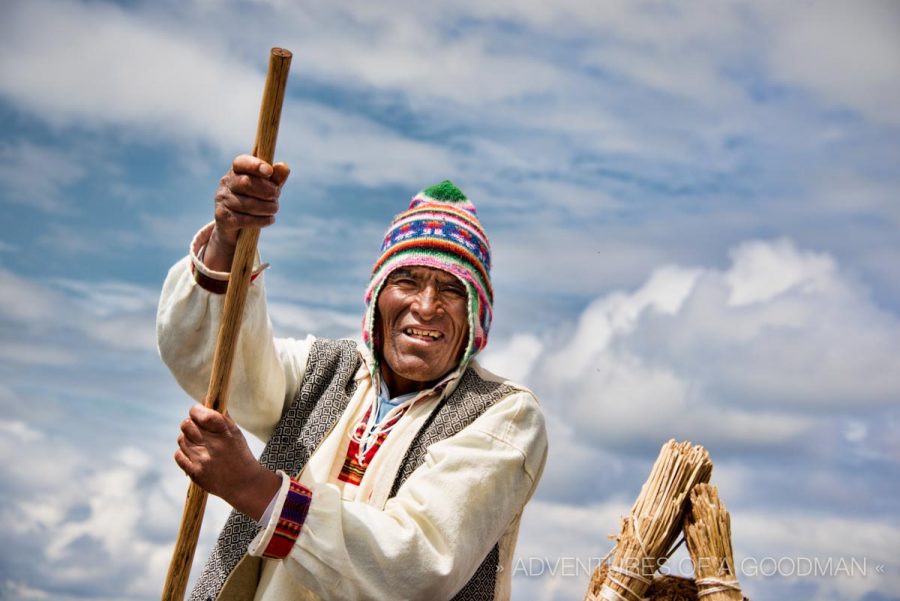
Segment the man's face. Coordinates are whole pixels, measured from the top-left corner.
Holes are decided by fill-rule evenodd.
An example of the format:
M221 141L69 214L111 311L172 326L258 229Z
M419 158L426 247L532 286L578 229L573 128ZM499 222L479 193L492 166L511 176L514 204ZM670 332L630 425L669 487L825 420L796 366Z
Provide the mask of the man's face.
M419 266L399 268L389 275L377 299L377 317L376 328L380 329L382 364L382 374L393 396L424 389L433 384L456 367L468 336L467 290L456 276L442 270Z

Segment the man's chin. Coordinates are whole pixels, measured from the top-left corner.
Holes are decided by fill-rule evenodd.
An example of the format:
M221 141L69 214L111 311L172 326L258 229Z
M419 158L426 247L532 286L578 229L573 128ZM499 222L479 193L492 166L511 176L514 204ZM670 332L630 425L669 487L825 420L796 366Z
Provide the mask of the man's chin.
M406 353L396 360L386 359L386 367L392 371L394 375L409 381L423 384L431 382L437 379L443 375L442 373L437 373L433 366L435 365L435 361L429 361L428 357Z

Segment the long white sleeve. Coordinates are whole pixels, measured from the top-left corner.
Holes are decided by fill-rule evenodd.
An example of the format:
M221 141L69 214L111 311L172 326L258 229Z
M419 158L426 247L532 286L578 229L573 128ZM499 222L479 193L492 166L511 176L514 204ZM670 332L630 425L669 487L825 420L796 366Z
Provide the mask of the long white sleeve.
M268 440L284 409L299 389L313 337L302 340L273 338L271 324L266 308L263 278L259 276L249 289L229 386L228 411L238 423L263 441ZM191 269L192 257L188 255L170 269L163 288L157 313L157 336L160 355L182 388L199 402L207 392L224 296L206 291L195 282Z

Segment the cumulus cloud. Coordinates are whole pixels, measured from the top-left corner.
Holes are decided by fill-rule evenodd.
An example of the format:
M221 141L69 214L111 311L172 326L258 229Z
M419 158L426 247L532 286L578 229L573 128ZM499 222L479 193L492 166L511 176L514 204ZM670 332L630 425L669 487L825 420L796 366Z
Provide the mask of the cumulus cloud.
M789 240L784 239L769 243L757 241L746 243L731 252L733 267L724 275L730 290L728 305L734 307L744 306L767 302L796 288L811 294L822 291L834 277L835 265L830 257L813 253L798 253Z
M499 347L492 346L479 356L478 360L487 368L515 382L526 381L537 359L541 353L543 345L537 337L531 334L519 334L514 336Z
M832 256L798 249L789 239L744 242L731 250L732 266L723 270L674 267L659 267L636 292L614 291L587 306L565 345L543 352L535 378L556 399L558 409L575 421L581 435L607 446L636 444L638 440L657 440L668 432L684 437L696 437L726 445L751 446L786 444L809 432L822 409L878 408L894 402L900 386L897 342L900 326L896 316L876 306L864 290L840 271Z
M871 566L891 560L884 543L866 535L891 526L878 516L835 518L823 529L819 520L802 515L807 499L816 498L815 506L878 511L878 503L859 505L857 496L837 493L844 486L866 491L867 499L884 494L865 477L855 478L855 468L840 466L842 456L870 457L867 461L894 461L883 441L891 427L882 424L900 386L894 375L900 327L895 316L879 308L831 255L797 248L789 239L747 241L730 250L730 265L720 269L671 265L658 268L637 289L614 291L589 304L563 343L552 339L534 339L537 355L519 352L511 341L497 346L498 356L509 351L510 363L529 366L525 381L534 383L548 415L552 451L536 501L526 514L519 554L522 561L532 560L540 575L517 574L516 592L527 599L562 599L583 593L589 573L571 562L589 563L609 550L605 535L614 532L647 474L661 442L673 436L707 445L717 466L712 475L734 516L737 557L867 557ZM822 598L857 598L869 592L889 592L892 581L835 578L804 583L801 579L747 580L750 594L812 585ZM823 349L836 355L825 374L815 360ZM768 465L763 458L780 452L794 458ZM551 567L569 565L569 574L551 573ZM855 419L844 422L840 417L853 407ZM852 388L839 385L842 380L852 381ZM570 531L575 522L583 531Z
M149 598L158 594L172 552L171 540L177 532L187 481L172 464L159 463L160 450L129 446L97 452L19 421L0 421L0 450L4 456L20 458L4 470L3 500L0 504L0 522L9 546L0 558L0 569L6 578L0 585L0 591L15 598L75 598L100 599ZM198 553L205 556L226 514L223 503L213 500Z

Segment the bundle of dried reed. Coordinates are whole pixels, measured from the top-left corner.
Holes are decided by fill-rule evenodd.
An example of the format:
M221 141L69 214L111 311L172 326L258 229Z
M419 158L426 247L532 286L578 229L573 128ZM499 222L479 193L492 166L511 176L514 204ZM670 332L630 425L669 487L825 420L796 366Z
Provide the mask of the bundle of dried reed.
M690 492L690 510L685 513L684 529L688 550L694 566L695 580L698 590L698 597L704 601L741 601L743 597L736 575L731 543L730 515L718 497L717 487L701 483Z
M688 494L695 485L709 481L713 466L707 452L702 446L694 446L689 442L677 443L671 440L664 444L647 480L644 484L629 516L624 518L615 548L611 552L612 558L606 574L598 568L594 573L586 595L586 601L641 601L652 582L652 576L668 557L682 525Z

